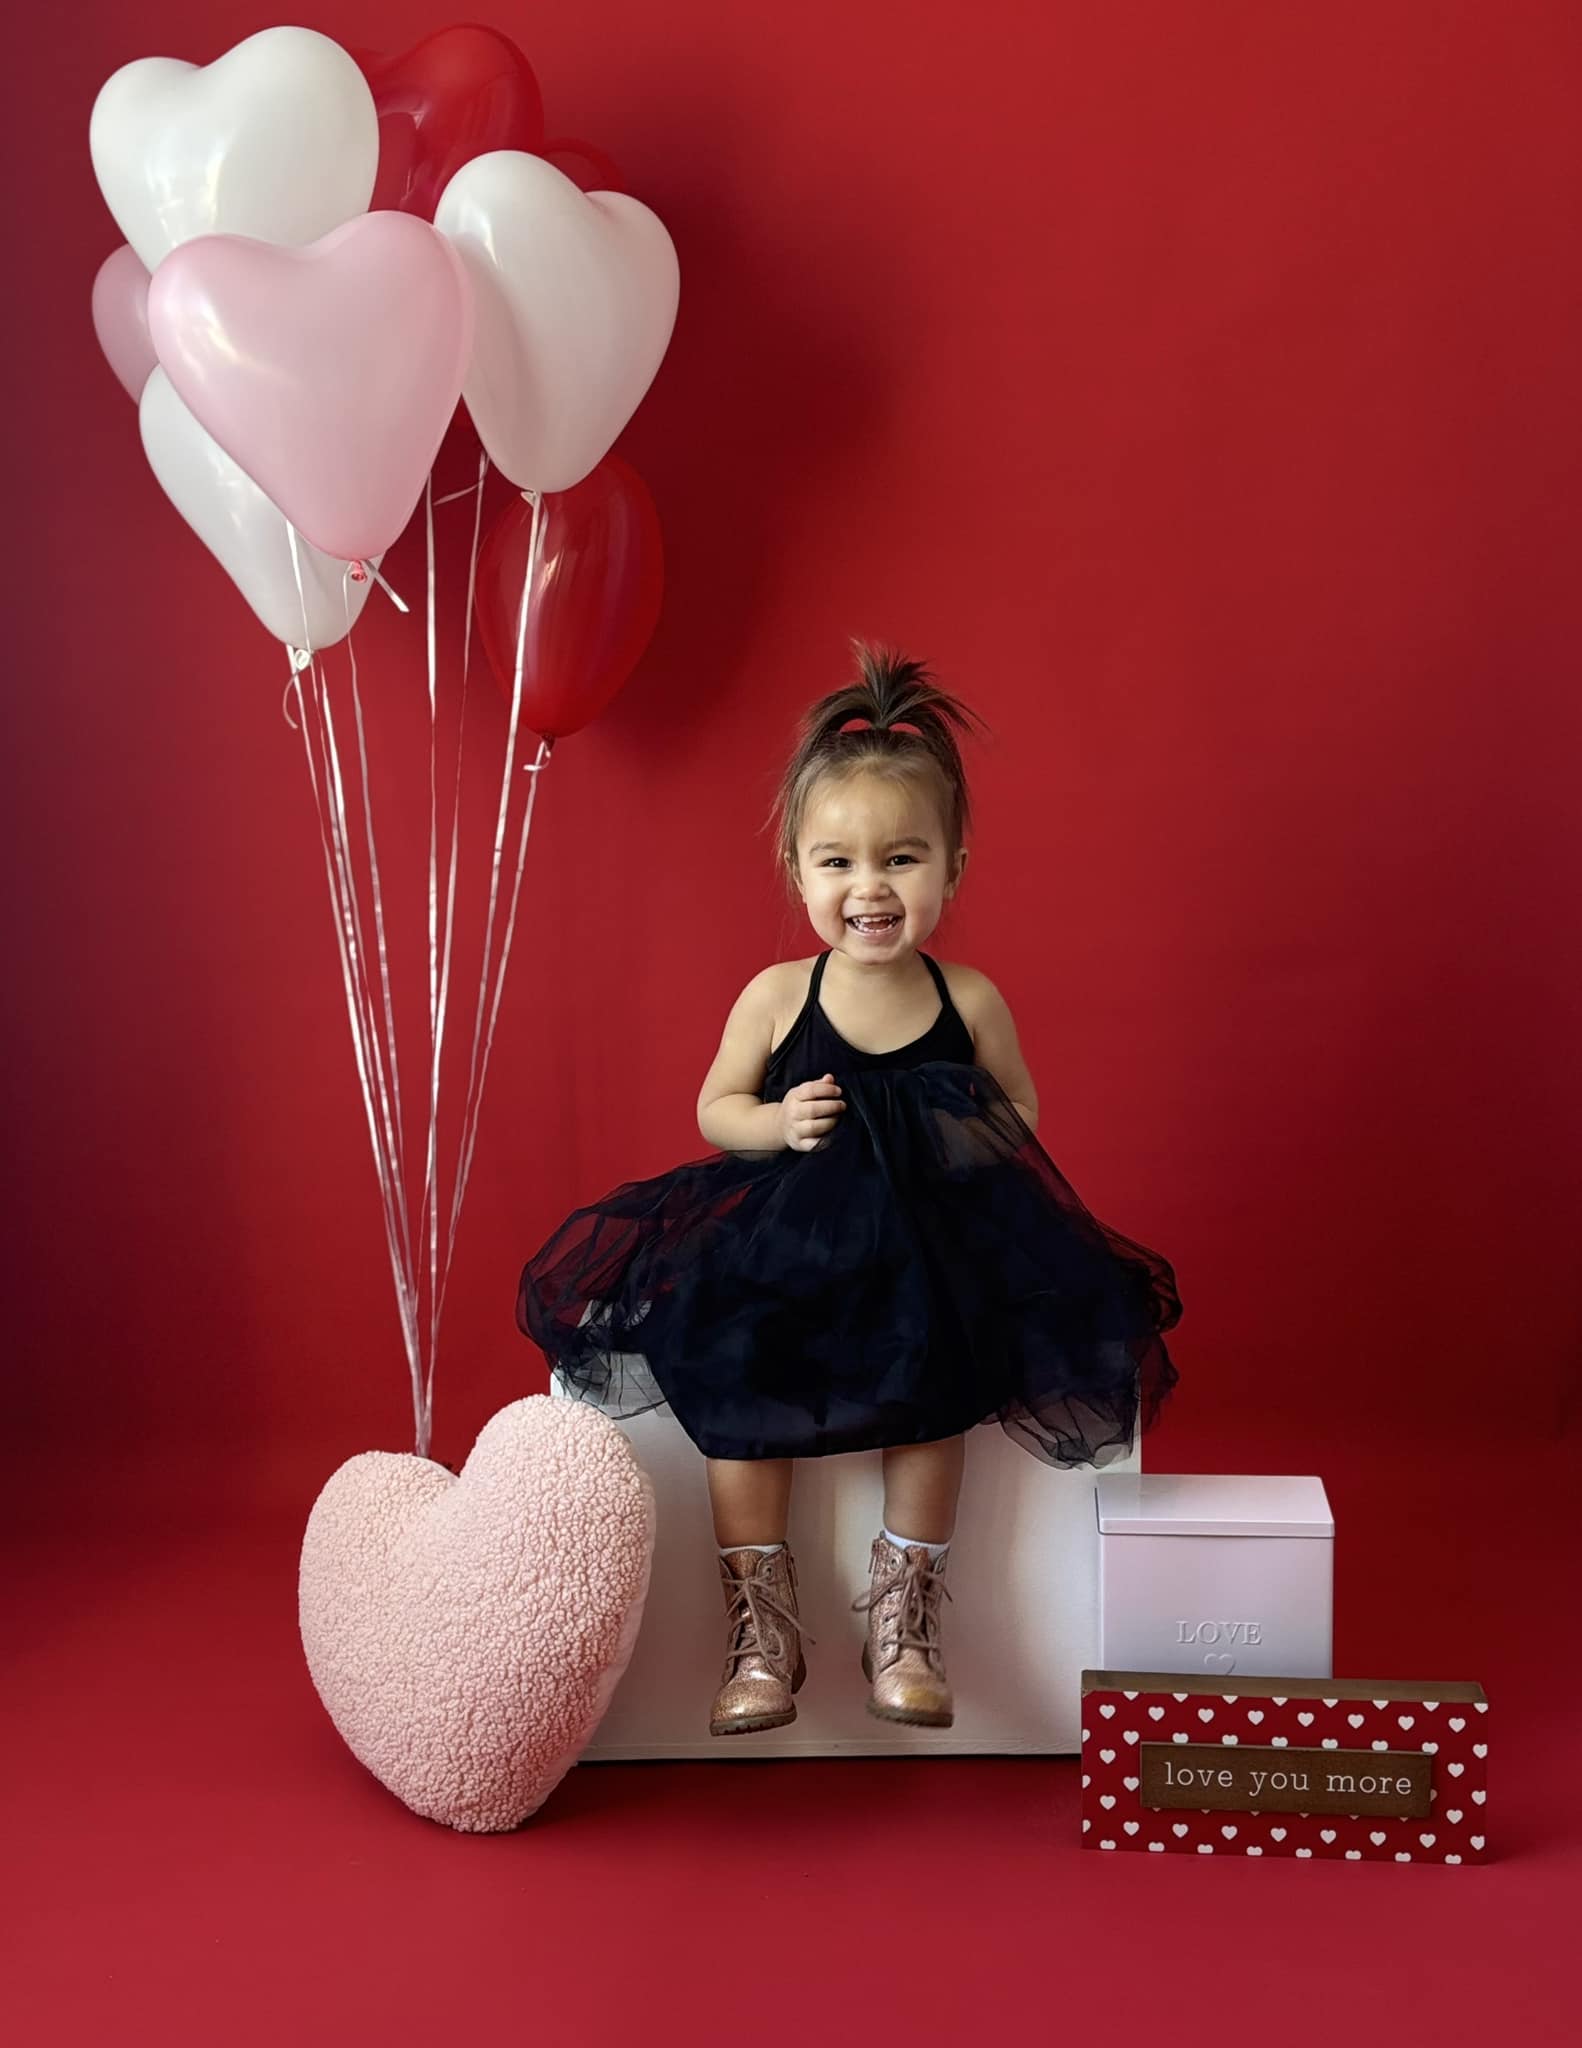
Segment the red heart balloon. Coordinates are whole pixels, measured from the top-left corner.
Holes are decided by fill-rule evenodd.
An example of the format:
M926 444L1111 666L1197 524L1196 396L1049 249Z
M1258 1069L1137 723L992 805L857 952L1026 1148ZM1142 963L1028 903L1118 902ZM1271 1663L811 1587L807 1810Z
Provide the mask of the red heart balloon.
M576 486L543 498L538 558L531 586L524 646L522 714L528 726L546 739L577 732L603 710L624 684L649 643L659 618L663 580L662 541L657 513L643 480L619 457L610 453ZM509 701L514 679L519 622L532 526L531 506L518 496L502 512L480 548L475 591L481 634L492 668Z
M504 149L537 153L543 141L543 106L537 79L522 52L506 35L485 26L462 24L441 29L402 54L387 58L354 52L372 91L379 119L380 153L378 176L369 209L394 208L432 220L442 190L456 170L479 154Z
M572 138L547 139L537 153L568 177L583 191L628 192L623 174L611 156L591 143Z

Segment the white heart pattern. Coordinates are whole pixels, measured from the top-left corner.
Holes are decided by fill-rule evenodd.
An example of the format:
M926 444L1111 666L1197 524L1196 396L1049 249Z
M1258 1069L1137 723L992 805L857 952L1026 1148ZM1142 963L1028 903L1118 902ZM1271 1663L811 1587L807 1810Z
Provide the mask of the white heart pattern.
M1123 1728L1117 1731L1127 1746L1146 1739L1187 1745L1212 1741L1211 1725L1218 1714L1215 1705L1204 1704L1201 1689L1195 1698L1191 1694L1171 1693L1170 1697L1186 1709L1177 1718L1187 1726L1136 1730ZM1343 1829L1338 1820L1315 1830L1318 1843L1351 1861L1364 1858L1368 1850L1345 1846L1348 1832L1354 1843L1361 1832L1386 1861L1412 1862L1415 1851L1396 1851L1388 1823L1368 1831L1362 1817L1352 1814L1352 1830ZM1226 1822L1214 1816L1212 1839L1205 1843L1197 1838L1208 1831L1209 1811L1203 1808L1203 1821L1195 1826L1189 1820L1173 1823L1172 1838L1181 1849L1211 1854L1216 1839L1221 1846L1236 1844L1238 1851L1249 1855L1267 1853L1259 1843L1244 1843L1245 1827L1240 1825L1243 1815ZM1286 1723L1311 1731L1321 1709L1343 1710L1346 1727L1355 1732L1366 1731L1369 1718L1358 1703L1308 1695L1306 1705L1300 1695L1289 1703L1292 1711ZM1413 1733L1421 1715L1432 1710L1432 1703L1411 1701L1406 1711L1399 1700L1375 1702L1377 1707L1391 1710L1382 1725L1404 1736ZM1128 1837L1146 1835L1146 1822L1154 1816L1139 1810L1140 1776L1129 1774L1120 1779L1137 1820L1123 1823L1121 1812L1114 1815ZM1253 1694L1254 1705L1245 1696L1227 1693L1218 1696L1225 1705L1242 1705L1246 1714L1246 1729L1259 1730L1269 1717L1266 1710L1275 1696ZM1220 1732L1218 1742L1224 1748L1265 1744L1272 1750L1289 1746L1286 1734ZM1284 1825L1268 1827L1267 1842L1307 1861L1319 1853L1309 1833L1306 1843L1292 1843ZM1416 1834L1416 1852L1438 1851L1426 1860L1463 1861L1461 1854L1446 1854L1431 1821ZM1123 1695L1117 1693L1100 1711L1112 1719L1117 1711L1113 1701L1121 1697L1142 1699L1147 1722L1154 1724L1171 1719L1167 1706L1148 1702L1146 1691ZM1360 1753L1377 1755L1390 1752L1392 1740L1362 1734L1361 1743L1343 1753L1354 1758ZM1465 1816L1461 1807L1444 1808L1436 1805L1441 1829L1460 1824ZM1472 1766L1453 1757L1442 1759L1446 1780L1464 1775ZM1140 1839L1120 1846L1146 1847L1158 1851L1171 1845L1168 1841ZM1451 1745L1482 1760L1487 1755L1487 1744ZM1341 1751L1344 1737L1323 1736L1322 1747L1325 1752ZM1429 1740L1418 1745L1421 1754L1437 1755L1441 1746ZM1461 1794L1483 1804L1484 1792L1469 1787ZM1440 1788L1430 1784L1428 1794L1431 1807L1441 1799ZM1103 1751L1104 1761L1112 1764L1124 1751ZM1289 1738L1297 1744L1320 1740L1315 1734ZM1105 1807L1128 1803L1106 1794ZM1263 1819L1254 1807L1247 1809L1255 1823ZM1465 1718L1447 1716L1447 1727L1457 1718L1465 1729ZM1395 1829L1395 1841L1400 1841L1402 1830ZM1475 1846L1481 1848L1483 1837L1476 1837ZM1191 1732L1194 1721L1203 1732ZM1305 1811L1297 1818L1309 1820ZM1091 1781L1084 1775L1084 1789Z

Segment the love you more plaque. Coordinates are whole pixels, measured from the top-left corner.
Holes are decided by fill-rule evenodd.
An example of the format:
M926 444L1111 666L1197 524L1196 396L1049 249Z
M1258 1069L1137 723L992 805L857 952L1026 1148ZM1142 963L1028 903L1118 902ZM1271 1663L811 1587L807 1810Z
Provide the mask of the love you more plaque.
M1423 1682L1246 1676L1233 1691L1223 1678L1174 1673L1087 1669L1082 1675L1082 1847L1093 1849L1436 1863L1457 1866L1487 1859L1488 1704L1481 1685L1468 1681Z

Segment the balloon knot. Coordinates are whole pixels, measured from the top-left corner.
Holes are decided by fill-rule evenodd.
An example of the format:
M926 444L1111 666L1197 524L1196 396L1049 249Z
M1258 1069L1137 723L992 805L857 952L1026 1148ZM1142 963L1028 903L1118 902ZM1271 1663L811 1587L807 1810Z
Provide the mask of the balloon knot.
M354 559L349 566L349 571L352 581L360 584L367 581L367 571L363 562L359 559Z

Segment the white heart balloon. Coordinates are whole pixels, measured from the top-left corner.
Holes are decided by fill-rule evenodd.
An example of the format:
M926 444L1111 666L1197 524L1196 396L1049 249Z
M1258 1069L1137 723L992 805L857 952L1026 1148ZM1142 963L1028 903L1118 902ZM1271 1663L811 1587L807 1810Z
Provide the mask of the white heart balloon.
M224 567L262 623L276 639L297 648L304 644L304 597L309 641L314 648L328 647L343 639L361 612L373 583L348 580L346 562L324 555L299 535L297 549L302 578L301 594L292 560L288 524L276 506L205 430L179 398L163 368L154 369L143 390L139 413L142 441L154 474L178 511Z
M584 192L541 157L499 150L474 158L450 178L436 210L435 226L456 245L473 280L477 313L472 359L463 390L469 412L490 458L514 484L543 491L567 490L590 472L606 453L651 384L674 328L679 292L679 265L669 235L653 211L625 194Z
M136 60L114 73L97 95L90 122L90 152L102 193L124 236L150 272L173 248L198 235L224 231L291 246L309 243L368 208L378 162L378 119L371 92L355 61L331 39L307 28L277 27L250 36L206 68L166 57Z

